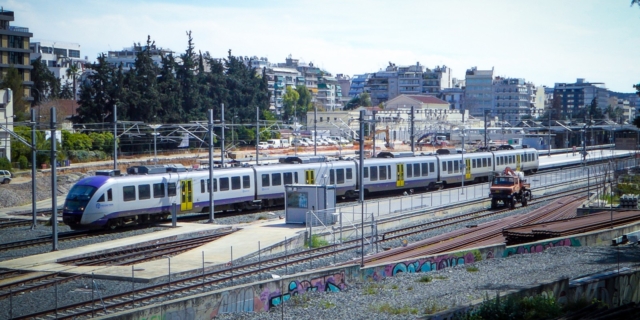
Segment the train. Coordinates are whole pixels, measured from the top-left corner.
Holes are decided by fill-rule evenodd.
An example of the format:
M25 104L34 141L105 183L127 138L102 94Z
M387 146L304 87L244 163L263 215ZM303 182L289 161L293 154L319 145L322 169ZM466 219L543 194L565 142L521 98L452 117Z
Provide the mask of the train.
M70 189L63 206L63 222L73 229L96 228L115 228L129 224L144 223L168 218L174 203L180 213L191 212L208 212L210 204L209 197L210 188L209 170L188 170L180 165L164 165L160 166L135 166L127 169L127 175L120 175L113 172L97 172L95 176L83 178ZM440 155L415 155L409 152L380 152L377 157L364 160L362 185L365 195L402 190L439 189L463 183L486 182L497 172L502 172L508 167L531 174L539 169L538 150L531 148L523 149ZM277 164L215 169L213 173L213 195L215 211L239 211L284 205L285 184L335 185L337 197L357 198L361 187L358 178L360 163L357 159L329 160L325 157L285 157Z

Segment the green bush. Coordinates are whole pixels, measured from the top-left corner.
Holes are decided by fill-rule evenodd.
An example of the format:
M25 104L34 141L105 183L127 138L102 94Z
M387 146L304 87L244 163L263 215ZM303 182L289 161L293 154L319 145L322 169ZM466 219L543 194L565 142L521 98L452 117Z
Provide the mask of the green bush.
M19 165L20 169L24 170L29 168L29 162L25 155L21 155L18 160Z
M10 170L11 172L12 167L10 162L7 158L3 157L1 157L0 160L0 170Z

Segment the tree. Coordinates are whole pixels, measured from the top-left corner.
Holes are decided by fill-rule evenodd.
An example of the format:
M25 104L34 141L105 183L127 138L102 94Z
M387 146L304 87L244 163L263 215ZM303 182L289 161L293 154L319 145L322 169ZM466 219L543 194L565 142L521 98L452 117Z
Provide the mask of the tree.
M11 89L13 93L13 105L14 113L16 116L16 121L22 121L27 119L27 114L26 101L23 96L24 89L22 84L23 80L18 71L12 64L7 70L5 75L0 84L0 89Z
M38 105L43 101L48 99L57 97L61 94L60 85L60 81L48 68L41 60L41 56L39 58L33 61L31 65L33 68L32 73L32 79L34 83L32 87L32 95L33 99L32 103L32 107Z
M284 113L283 118L286 122L291 119L297 115L297 104L299 100L300 96L298 92L290 87L286 87L286 91L282 98L283 98L283 105Z
M370 93L364 92L360 94L360 100L361 106L365 107L369 107L372 106L372 102L369 94Z
M306 86L302 85L304 86L298 86L297 85L296 90L298 93L299 97L297 105L299 109L299 110L302 114L306 114L307 110L311 107L312 101L312 96L309 90Z
M76 79L78 75L79 75L81 71L77 64L71 61L69 66L66 70L66 74L67 78L72 78L73 90L73 100L77 102L77 86Z

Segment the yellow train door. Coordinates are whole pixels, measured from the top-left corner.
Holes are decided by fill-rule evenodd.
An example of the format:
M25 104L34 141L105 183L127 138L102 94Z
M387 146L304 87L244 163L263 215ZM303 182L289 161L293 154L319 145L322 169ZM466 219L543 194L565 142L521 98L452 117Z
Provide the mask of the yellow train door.
M306 184L313 185L315 184L315 174L314 170L310 169L311 170L305 170L305 180Z
M516 171L520 171L521 169L521 156L520 154L516 154Z
M181 211L185 211L192 210L193 208L193 201L192 192L193 194L192 185L192 180L190 179L188 180L182 180L180 181L181 191Z
M471 159L465 159L465 179L471 179Z
M405 183L404 178L404 164L397 164L397 187L403 187Z

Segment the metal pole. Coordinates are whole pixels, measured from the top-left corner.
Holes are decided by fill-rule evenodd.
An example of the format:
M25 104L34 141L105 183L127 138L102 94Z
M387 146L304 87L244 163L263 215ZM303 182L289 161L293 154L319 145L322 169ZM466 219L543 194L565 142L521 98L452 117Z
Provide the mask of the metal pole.
M365 110L361 110L359 117L360 125L359 140L359 200L361 204L361 254L361 267L364 267L364 187L363 183L364 165L364 128L365 124L364 120L365 114Z
M37 226L36 209L37 211L36 196L36 165L37 167L36 158L36 119L35 110L31 108L31 124L32 128L31 135L31 160L32 166L31 170L32 180L31 188L32 194L32 223L31 230L35 229Z
M233 246L231 246L230 249L230 259L231 257L230 264L231 282L232 287L233 285Z
M551 111L553 110L549 110L548 117L548 155L550 158L551 154Z
M375 158L376 156L376 117L377 111L374 110L373 112L372 123L371 121L372 131L372 138L373 136L372 143L372 158Z
M314 102L314 131L313 135L314 147L314 156L318 155L317 154L317 107Z
M261 243L262 242L258 241L258 245L259 249L258 248L259 264L259 270L261 270Z
M464 185L466 164L464 159L465 147L465 140L464 119L464 111L463 109L462 120L462 126L461 130L462 132L462 136L461 161L460 167L461 169L461 194L464 195Z
M52 211L51 220L53 239L53 245L52 250L57 252L58 248L57 207L57 176L56 172L57 168L56 157L56 113L56 109L52 107L51 110L51 155L50 153L51 161L51 184L52 192Z
M285 243L284 241L285 251L285 274L288 275L288 250L287 241L287 237L285 237Z
M222 103L221 106L221 121L222 125L221 136L221 165L224 169L225 165L225 112L224 103Z
M96 316L95 315L95 305L94 292L95 288L94 279L94 272L92 272L91 282L91 286L92 290L91 294L92 308L91 306L92 312L92 317Z
M202 251L202 274L203 278L202 283L202 289L204 293L205 287L205 268L204 255L204 251Z
M131 280L132 286L131 294L132 292L132 308L136 307L135 306L135 282L134 269L134 265L131 266L131 272L132 276Z
M157 165L157 147L156 128L155 125L153 129L154 131L154 164Z
M169 255L168 260L168 290L170 293L171 289L171 258Z
M209 209L209 219L208 223L214 223L214 186L213 163L213 134L214 136L213 127L213 109L209 109L208 129L209 133L209 204L210 202Z
M259 107L256 107L256 131L256 165L260 164L259 163L259 147L260 135L259 116Z
M415 107L413 106L411 106L411 121L410 126L411 124L410 130L411 130L410 134L411 144L411 152L414 153L415 151L414 132L415 134Z
M487 115L489 110L484 110L484 145L486 149L486 151L489 151L487 137Z
M113 162L114 170L117 170L117 139L117 106L118 105L114 104L113 111L114 132L114 143L113 156L114 164Z

